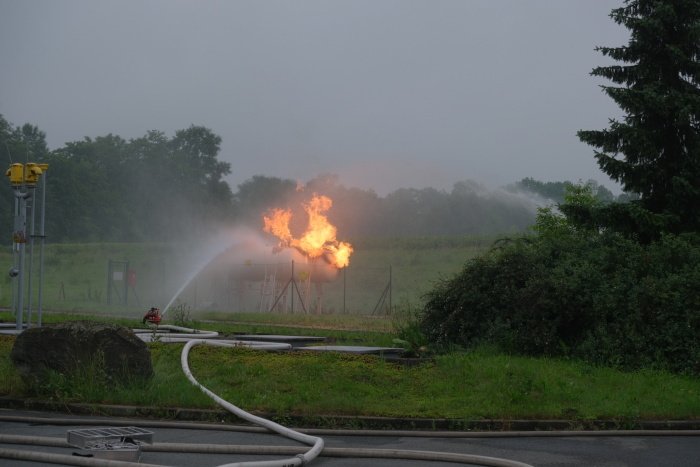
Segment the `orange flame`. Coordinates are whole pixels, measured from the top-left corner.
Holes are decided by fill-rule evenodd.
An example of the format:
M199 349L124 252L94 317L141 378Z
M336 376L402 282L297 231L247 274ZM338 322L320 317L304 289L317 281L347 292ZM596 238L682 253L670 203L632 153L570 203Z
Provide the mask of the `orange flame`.
M309 202L301 204L308 216L308 224L305 232L298 238L294 238L290 230L289 225L292 215L291 209L272 209L268 215L263 216L264 224L264 231L271 233L280 239L283 245L294 247L311 258L323 256L333 265L339 269L348 266L350 257L354 249L349 243L336 240L337 229L328 220L324 213L332 207L332 201L329 197L315 194Z
M292 214L291 210L285 210L276 208L271 210L270 217L266 216L263 217L264 223L264 231L271 233L279 238L283 243L288 244L292 241L292 235L289 228L289 224Z

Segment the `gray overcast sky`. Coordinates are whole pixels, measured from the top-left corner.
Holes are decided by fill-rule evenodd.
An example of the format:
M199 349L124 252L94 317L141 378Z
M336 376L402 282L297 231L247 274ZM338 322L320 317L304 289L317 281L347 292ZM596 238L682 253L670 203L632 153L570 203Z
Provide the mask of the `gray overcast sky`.
M617 46L627 43L628 33L607 16L623 0L309 0L251 1L0 0L0 114L16 125L30 122L45 131L52 150L67 142L114 133L128 139L142 136L153 128L170 135L193 124L207 126L223 138L220 158L232 163L231 188L256 174L306 180L324 172L338 174L344 185L375 189L381 195L400 187L450 188L454 182L471 178L493 188L530 176L544 181L594 179L615 190L613 183L598 168L591 149L574 136L578 129L600 129L621 112L597 86L604 83L588 75L593 67L611 63L594 50L596 45Z

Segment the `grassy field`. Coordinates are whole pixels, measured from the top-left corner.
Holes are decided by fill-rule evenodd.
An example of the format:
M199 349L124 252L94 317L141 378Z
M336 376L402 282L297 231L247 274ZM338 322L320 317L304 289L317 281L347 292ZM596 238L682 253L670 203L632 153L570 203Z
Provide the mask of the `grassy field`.
M624 372L571 361L515 357L483 349L476 352L451 352L414 367L398 365L372 357L356 357L338 354L287 353L275 354L213 348L195 348L190 359L194 373L206 386L246 409L284 415L314 416L327 415L430 417L457 419L613 419L625 422L646 419L700 419L700 379L652 371ZM357 242L346 285L354 290L345 313L310 313L259 313L249 309L222 309L196 306L203 296L205 283L186 291L165 320L226 334L251 333L325 336L329 344L397 346L393 340L420 306L420 298L439 278L455 274L468 259L489 247L493 239L464 238L456 239L366 240ZM172 294L163 283L176 288L181 277L171 273L191 261L174 245L97 244L93 245L48 245L44 294L44 323L86 319L114 322L130 327L138 326L145 307L165 302ZM0 396L23 398L36 397L63 402L105 403L161 407L214 408L214 404L186 381L179 364L180 345L150 344L155 376L151 382L117 387L106 383L98 368L87 368L83 374L68 376L56 374L42 387L27 388L8 360L14 337L0 337ZM139 274L137 285L127 305L120 304L117 296L107 303L107 261L124 261ZM371 307L387 284L389 265L391 269L393 311L371 315ZM0 307L11 304L9 277L0 281ZM10 252L0 252L0 267L9 268L13 261ZM0 322L14 322L13 314L0 311ZM328 286L326 300L338 293Z
M92 313L116 316L135 316L151 306L164 307L199 262L197 246L166 244L48 244L45 253L45 277L43 291L43 309ZM420 303L422 295L430 290L435 281L458 272L467 260L488 248L494 239L482 237L459 238L389 239L362 239L354 241L355 249L350 266L332 282L321 284L318 290L311 286L306 290L299 284L302 293L308 293L305 299L308 314L328 314L339 313L364 315L383 314L388 310L389 294L383 295L390 281L391 300L392 306L415 307ZM194 279L179 297L194 312L201 311L235 313L260 312L262 290L260 281L225 283L220 277L215 280L203 274ZM133 270L136 276L135 286L126 288L126 304L124 300L124 281L112 281L111 294L108 287L108 265L109 261L120 261L119 266ZM13 280L3 273L0 280L0 306L11 307ZM8 247L0 251L0 270L7 271L13 264L12 250ZM35 248L32 272L34 296L32 300L35 310L38 274L38 248ZM323 304L312 311L320 290ZM288 278L279 276L277 293ZM295 313L304 313L296 296ZM216 293L211 290L215 282L221 282ZM29 254L25 274L29 274Z
M700 379L652 371L622 372L614 369L597 367L574 361L509 356L485 349L472 352L453 351L416 366L405 366L369 356L354 356L334 353L320 354L307 352L268 353L239 349L197 347L192 351L190 360L193 373L204 384L228 400L248 410L274 414L278 417L358 416L431 417L459 420L496 419L559 419L574 420L611 419L632 427L637 420L675 419L700 419ZM15 337L3 336L0 340L0 396L21 398L36 397L62 402L121 404L159 407L216 408L214 404L187 381L180 368L179 357L182 345L157 343L149 344L156 377L149 382L115 387L96 368L88 366L82 373L70 376L56 374L40 388L27 388L11 365L9 354ZM311 329L314 335L327 335L331 342L342 344L390 345L395 334L377 329L392 327L388 317L380 327L375 323L355 329L351 321L337 327L341 317ZM217 330L224 334L243 332L309 334L310 328L302 315L296 323L287 316L283 323L266 321L269 314L260 316L250 315L240 322L201 323L201 328ZM47 319L57 321L77 318L72 315L48 314ZM138 321L119 319L122 324L133 327ZM2 313L0 321L10 316Z

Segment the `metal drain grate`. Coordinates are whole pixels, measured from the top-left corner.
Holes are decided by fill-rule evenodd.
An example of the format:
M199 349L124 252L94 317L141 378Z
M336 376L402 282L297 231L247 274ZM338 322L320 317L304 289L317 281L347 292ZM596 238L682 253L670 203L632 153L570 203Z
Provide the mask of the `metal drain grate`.
M67 430L67 443L82 450L78 453L74 453L74 455L114 460L138 462L141 454L141 443L152 443L153 437L153 432L136 427L107 427L103 428Z
M130 438L132 440L150 444L153 439L153 432L137 427L106 427L103 428L68 430L67 435L67 441L70 445L81 448L85 448L89 444L102 441L119 440L126 438Z

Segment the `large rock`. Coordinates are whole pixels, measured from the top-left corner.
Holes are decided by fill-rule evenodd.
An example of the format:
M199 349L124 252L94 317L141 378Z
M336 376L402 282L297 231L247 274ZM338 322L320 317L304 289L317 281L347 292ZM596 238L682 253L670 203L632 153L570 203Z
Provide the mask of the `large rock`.
M24 380L31 384L40 383L44 379L47 368L64 374L101 376L112 382L122 382L131 381L136 378L149 378L154 374L148 347L128 328L116 325L86 321L77 321L26 330L17 337L10 356L12 361Z

